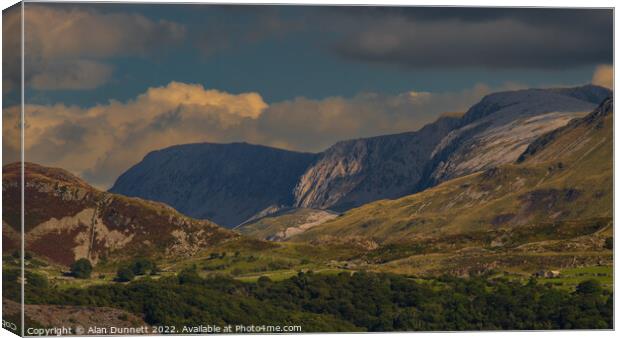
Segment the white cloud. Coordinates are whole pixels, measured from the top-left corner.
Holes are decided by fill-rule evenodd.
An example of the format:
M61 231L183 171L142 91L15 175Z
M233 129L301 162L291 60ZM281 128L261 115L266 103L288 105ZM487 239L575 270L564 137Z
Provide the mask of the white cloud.
M599 85L613 90L613 65L600 65L596 67L596 68L592 78L592 84Z
M260 95L253 93L231 94L215 90L205 90L202 86L172 82L166 86L151 88L134 99L127 102L111 101L107 104L84 108L62 104L50 105L29 105L25 106L26 122L26 160L65 168L86 178L95 184L104 187L110 184L128 166L137 162L149 151L181 143L224 140L234 140L246 121L257 119L267 107ZM19 143L11 142L18 139L15 135L19 107L12 107L4 110L5 117L3 135L5 146L9 153L18 153ZM5 161L16 161L7 157Z

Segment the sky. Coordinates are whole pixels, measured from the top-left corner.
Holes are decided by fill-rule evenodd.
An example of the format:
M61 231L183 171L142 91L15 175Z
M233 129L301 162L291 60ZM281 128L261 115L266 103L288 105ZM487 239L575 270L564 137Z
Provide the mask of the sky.
M612 10L574 9L511 9L391 7L246 6L122 4L25 4L25 42L26 160L68 169L100 188L108 188L123 171L142 159L148 152L176 144L202 142L248 142L299 151L318 152L340 140L415 130L448 112L462 112L490 92L535 87L562 87L592 83L612 87L613 19ZM3 12L3 115L4 163L14 162L19 151L17 123L19 96L19 11Z

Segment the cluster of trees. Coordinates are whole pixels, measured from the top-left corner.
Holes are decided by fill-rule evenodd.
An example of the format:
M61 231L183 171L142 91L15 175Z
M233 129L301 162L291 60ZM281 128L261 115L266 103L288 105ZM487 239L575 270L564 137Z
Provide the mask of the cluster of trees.
M226 252L219 253L217 252L212 252L211 254L210 252L209 258L210 260L217 259L222 259L226 257Z
M152 261L146 258L138 258L135 259L127 265L124 265L118 268L115 280L119 282L127 282L133 280L136 276L140 276L148 274L155 275L159 273L159 269L156 264Z
M275 282L263 276L256 283L245 283L224 276L200 277L194 267L183 271L174 277L161 277L157 281L147 276L127 284L111 284L64 290L50 288L44 285L27 285L26 302L43 304L106 306L121 308L143 316L150 325L195 325L206 322L217 324L281 324L301 325L304 331L324 332L333 331L492 330L561 329L601 329L613 327L613 295L594 280L583 282L573 292L541 284L534 279L526 283L504 279L487 279L480 277L466 279L447 277L431 280L417 280L398 275L357 272L332 275L301 273L287 280Z
M146 258L137 258L127 264L120 266L117 271L115 280L119 282L127 282L133 280L137 276L148 275L146 274L155 275L160 271L154 262ZM90 261L84 257L76 261L71 265L69 274L75 278L84 279L90 278L93 271L93 267Z

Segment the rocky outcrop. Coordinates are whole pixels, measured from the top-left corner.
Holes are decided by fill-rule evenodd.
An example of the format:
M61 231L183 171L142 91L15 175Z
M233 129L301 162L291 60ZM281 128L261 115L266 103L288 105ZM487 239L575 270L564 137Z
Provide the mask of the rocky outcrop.
M610 90L597 86L588 85L583 87L552 89L533 89L496 93L487 96L477 104L471 107L464 116L460 126L444 138L433 152L433 160L428 170L429 174L426 180L426 186L431 186L449 179L513 162L527 149L528 145L542 135L565 125L574 118L582 117L593 110L596 106L611 94Z
M320 225L339 216L339 214L324 210L308 209L290 209L292 210L281 211L266 217L259 218L235 228L235 230L246 236L264 240L277 241L284 241L291 237L302 233L312 228Z
M459 123L459 118L444 117L418 131L399 134L339 142L325 151L316 163L304 173L294 191L296 206L323 209L344 210L364 204L378 199L399 197L414 192L423 175L423 170L438 142Z

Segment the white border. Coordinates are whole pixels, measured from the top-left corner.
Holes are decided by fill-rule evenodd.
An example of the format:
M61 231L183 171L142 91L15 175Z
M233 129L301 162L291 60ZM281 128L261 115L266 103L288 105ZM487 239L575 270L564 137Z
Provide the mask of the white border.
M444 0L440 1L424 0L407 1L383 0L316 0L310 1L290 0L286 1L280 0L263 1L259 0L231 0L209 1L187 0L180 1L162 0L138 1L134 0L122 1L92 1L87 0L79 2L101 2L148 3L202 3L225 4L279 4L310 5L350 5L417 6L453 6L476 7L572 7L601 8L615 8L615 0L591 0L587 1L567 0L467 0ZM471 332L405 333L379 333L357 334L343 334L349 336L377 337L381 336L403 336L414 335L418 337L448 337L452 335L458 335L462 337L477 337L481 335L488 337L500 337L504 338L537 336L571 338L583 337L585 334L589 337L608 337L615 336L615 331L574 331L497 331ZM615 130L620 130L620 119L614 118L614 163L620 153L620 148L616 146ZM620 201L616 197L620 183L614 179L614 212L620 207ZM618 27L614 25L614 65L617 64L616 41L618 34ZM18 2L14 0L0 0L2 10ZM614 324L620 323L619 319L618 302L614 303ZM0 331L0 337L16 337L4 329ZM303 334L304 337L319 337L332 334ZM614 275L614 293L617 297L619 288ZM614 235L614 257L619 244L617 239ZM614 165L614 178L620 173L620 168ZM35 1L26 2L78 2L62 0L50 1ZM618 271L618 261L614 259L614 271ZM618 74L614 72L614 83L618 83ZM226 337L241 337L247 335L226 335ZM23 86L22 88L22 106L24 102ZM614 23L617 15L614 9ZM22 80L23 78L23 57L22 59ZM22 132L22 143L24 136Z

